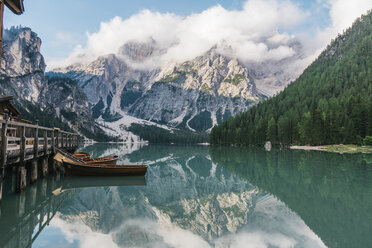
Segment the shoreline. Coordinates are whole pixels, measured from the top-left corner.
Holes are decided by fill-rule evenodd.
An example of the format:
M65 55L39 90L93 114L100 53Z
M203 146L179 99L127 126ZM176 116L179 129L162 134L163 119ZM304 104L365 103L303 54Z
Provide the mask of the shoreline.
M343 154L345 153L350 154L361 153L365 153L372 154L372 146L367 146L349 145L345 145L342 144L338 145L333 145L313 146L290 146L290 149L295 150L316 151L330 152Z

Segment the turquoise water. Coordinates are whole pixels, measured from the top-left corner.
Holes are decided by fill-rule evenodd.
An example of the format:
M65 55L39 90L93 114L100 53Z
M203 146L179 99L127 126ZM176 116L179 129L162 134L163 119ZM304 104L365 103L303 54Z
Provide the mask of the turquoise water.
M0 247L182 247L349 247L372 247L372 156L364 154L345 155L317 152L280 150L268 152L257 148L216 148L205 146L159 146L129 147L118 145L97 144L81 150L100 156L118 153L120 157L119 163L143 163L149 166L147 177L115 178L74 178L52 177L38 182L21 195L12 194L12 179L7 179L0 217Z

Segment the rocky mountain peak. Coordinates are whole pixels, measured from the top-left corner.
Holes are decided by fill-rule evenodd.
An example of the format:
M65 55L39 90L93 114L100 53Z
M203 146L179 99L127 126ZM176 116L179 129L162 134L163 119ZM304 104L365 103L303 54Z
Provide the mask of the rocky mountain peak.
M13 27L4 31L4 38L3 53L2 55L3 59L1 62L1 74L4 74L8 76L19 76L32 73L40 72L44 73L46 66L44 59L40 52L41 40L36 33L29 28L22 28L24 27L17 28Z
M150 39L146 42L140 42L132 41L128 42L122 46L119 50L119 51L118 55L129 61L133 62L140 63L153 56L161 54L160 53L160 52L156 45L156 44L155 40L151 39Z
M235 97L241 97L247 100L257 101L257 94L254 83L250 78L247 68L242 65L236 58L230 58L219 53L216 48L213 48L203 55L198 57L193 60L185 62L181 64L171 63L163 67L156 80L159 81L177 81L181 76L184 77L184 81L183 88L188 89L196 89L216 96Z
M79 131L85 135L92 137L102 132L94 123L94 121L87 97L74 80L63 78L49 78L45 76L45 69L46 67L43 56L40 52L41 40L30 28L19 27L13 28L4 31L4 38L1 68L0 83L0 94L15 95L15 101L22 113L22 117L31 121L37 119L41 119L42 125L55 126L55 125L73 128L79 122ZM78 68L78 64L68 68Z

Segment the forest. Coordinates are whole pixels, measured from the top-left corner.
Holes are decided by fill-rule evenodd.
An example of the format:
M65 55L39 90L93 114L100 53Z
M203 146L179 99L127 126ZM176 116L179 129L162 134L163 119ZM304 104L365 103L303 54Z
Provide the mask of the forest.
M304 72L300 77L275 96L265 101L213 128L210 137L210 143L217 144L261 145L270 140L275 145L289 145L293 144L316 145L337 144L341 143L362 145L370 142L372 134L372 15L371 10L367 15L363 16L355 21L353 26L337 37Z

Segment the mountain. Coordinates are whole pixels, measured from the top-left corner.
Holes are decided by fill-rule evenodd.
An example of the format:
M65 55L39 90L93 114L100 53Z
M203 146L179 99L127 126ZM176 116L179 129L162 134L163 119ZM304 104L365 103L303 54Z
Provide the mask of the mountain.
M13 28L4 31L2 59L0 72L2 81L0 87L3 92L7 94L11 94L33 103L37 102L42 88L46 80L44 73L46 66L44 59L40 52L41 40L37 35L28 28Z
M60 127L64 129L73 130L77 122L79 126L78 131L85 136L96 139L107 138L97 125L92 125L94 122L93 114L85 94L74 81L64 78L57 78L49 79L45 74L46 65L43 57L40 52L41 40L30 28L21 27L13 28L4 31L3 49L0 73L0 93L15 96L15 103L22 113L22 118L32 121L39 120L40 125Z
M154 41L144 43L130 42L124 45L116 55L112 54L100 57L88 65L77 64L62 68L55 69L48 73L48 77L67 77L75 80L85 93L92 108L94 118L112 135L119 135L123 137L136 137L129 140L136 141L140 135L151 141L160 141L159 139L147 134L149 129L158 133L157 137L176 132L182 137L202 132L209 132L213 126L243 111L247 110L266 96L258 92L247 68L237 60L220 54L213 48L205 54L192 60L181 63L169 62L157 67L149 67L143 66L155 56L163 52L154 46ZM167 141L174 142L170 137Z
M216 46L200 56L188 61L182 62L163 61L158 58L167 52L151 39L146 42L129 41L119 49L118 53L102 56L88 64L75 64L62 68L58 68L46 73L44 59L40 52L41 40L28 28L12 28L4 33L4 50L1 74L0 90L5 94L15 95L24 116L32 120L41 119L41 124L63 123L73 129L78 124L80 132L87 137L97 137L101 140L111 139L106 135L115 137L128 142L141 142L145 140L152 142L206 142L212 127L252 107L286 85L291 76L283 68L288 67L301 57L301 44L293 40L287 42L295 52L295 56L276 62L271 61L244 64Z
M211 133L211 143L219 144L223 143L230 144L263 144L267 141L277 144L309 144L314 145L348 143L361 144L366 136L372 136L372 11L356 20L353 26L340 35L325 49L314 63L308 67L300 77L279 94L265 102L258 105L213 129Z

